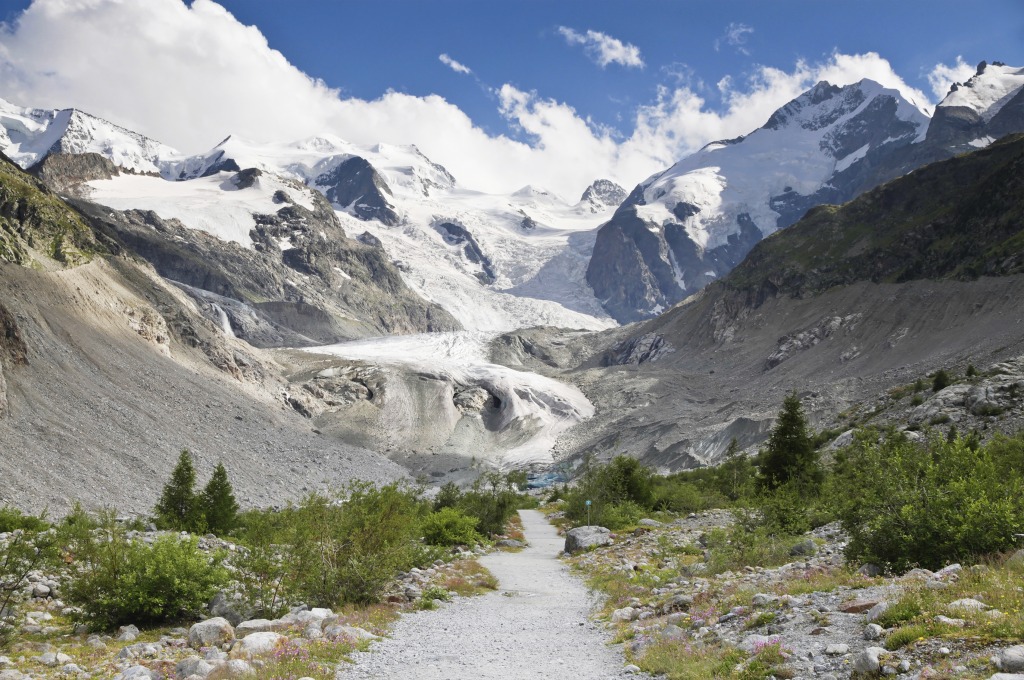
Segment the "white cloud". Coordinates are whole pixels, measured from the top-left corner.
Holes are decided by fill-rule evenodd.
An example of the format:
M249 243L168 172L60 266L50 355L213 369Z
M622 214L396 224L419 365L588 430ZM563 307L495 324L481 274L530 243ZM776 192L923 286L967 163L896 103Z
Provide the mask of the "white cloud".
M464 74L471 74L472 70L468 67L452 58L447 53L441 53L438 58L441 62L457 73Z
M639 48L634 45L623 42L606 34L597 31L589 30L584 34L580 33L569 27L561 26L557 30L565 39L568 45L582 45L585 51L595 63L604 68L613 63L629 68L643 68L644 64Z
M967 64L959 54L954 65L937 64L927 76L929 84L937 99L941 100L945 97L953 83L963 83L976 73L976 67Z
M190 8L179 0L37 0L13 27L0 28L0 96L22 105L57 108L75 106L138 131L192 154L205 151L230 133L258 141L288 141L330 132L358 144L414 144L472 188L488 191L510 191L527 184L543 186L574 200L594 178L607 177L629 188L713 140L745 134L765 123L771 113L822 78L843 86L869 76L927 104L924 94L907 86L878 54L834 55L821 64L798 62L791 71L758 66L749 77L725 79L707 93L698 81L682 79L660 89L654 100L638 108L623 133L596 124L567 104L507 84L495 90L499 110L524 141L482 131L461 109L437 95L419 97L392 91L372 101L346 97L303 74L271 47L256 28L243 26L212 0L196 0Z
M714 41L714 48L717 53L720 49L723 43L727 45L735 48L738 53L749 56L750 52L746 45L747 39L750 34L754 33L754 29L747 25L740 23L730 23L726 28L722 36Z

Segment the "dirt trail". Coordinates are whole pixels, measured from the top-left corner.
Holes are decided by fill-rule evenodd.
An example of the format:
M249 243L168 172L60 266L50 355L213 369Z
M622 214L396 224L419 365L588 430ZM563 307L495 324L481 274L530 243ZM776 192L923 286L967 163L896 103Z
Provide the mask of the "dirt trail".
M438 609L406 615L396 624L391 637L374 644L371 652L355 654L356 664L341 671L338 678L488 679L557 678L592 680L638 676L625 673L622 652L608 645L609 639L604 630L586 618L594 602L586 587L557 559L564 541L538 510L520 511L529 547L518 553L495 552L480 560L499 579L499 590L484 596L459 599Z

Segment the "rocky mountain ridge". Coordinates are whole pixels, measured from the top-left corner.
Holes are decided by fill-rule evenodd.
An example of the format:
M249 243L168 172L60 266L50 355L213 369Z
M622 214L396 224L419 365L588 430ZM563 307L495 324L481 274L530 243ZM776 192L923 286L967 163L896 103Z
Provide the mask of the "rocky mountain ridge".
M1024 131L1024 77L1018 68L981 63L975 76L949 94L930 119L895 91L866 80L840 88L823 81L773 114L765 125L745 137L716 142L640 184L600 230L586 278L606 308L620 323L649 318L729 272L759 240L797 221L815 205L844 203L866 190L932 162L984 146L1007 133ZM985 95L967 97L964 92L981 92Z

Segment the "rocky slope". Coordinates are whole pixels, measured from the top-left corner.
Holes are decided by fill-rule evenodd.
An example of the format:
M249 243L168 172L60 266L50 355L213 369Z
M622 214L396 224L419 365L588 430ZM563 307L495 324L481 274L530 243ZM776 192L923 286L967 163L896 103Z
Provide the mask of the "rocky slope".
M929 166L868 193L840 208L819 208L797 224L762 241L729 276L652 321L596 335L575 335L540 328L504 336L491 348L494 359L574 380L598 409L595 418L560 443L570 462L589 452L604 457L627 452L666 470L715 462L734 436L747 449L764 439L785 394L796 389L818 425L840 431L865 422L892 422L902 427L954 423L963 429L1015 429L1021 425L1021 403L1008 392L1024 375L1004 362L1024 354L1024 329L1020 326L1019 300L1024 288L1021 270L1021 164L1024 160L1024 138L1017 136L974 153ZM913 397L909 385L942 367L963 378L970 362L980 375L947 391ZM979 400L966 394L974 389L1000 396L993 408L974 407Z
M191 449L205 471L222 459L241 498L253 504L272 504L303 495L304 490L339 485L353 477L381 480L402 477L404 471L373 453L322 438L288 403L287 387L270 357L225 333L222 327L205 319L194 300L126 251L113 255L120 245L103 234L95 237L87 222L33 179L7 162L0 163L0 214L5 216L3 260L0 264L0 375L0 448L9 453L0 459L0 501L35 510L47 507L57 515L77 499L91 506L113 505L126 512L149 510L182 447Z
M73 204L92 221L95 229L151 263L160 275L182 286L224 330L260 347L325 344L347 339L377 335L460 329L458 322L441 307L427 303L406 287L399 273L380 248L347 237L329 203L318 193L305 191L298 202L291 197L302 189L296 186L273 191L274 212L253 214L254 226L249 232L252 248L222 240L201 230L189 229L176 220L163 220L153 211L117 211L79 199ZM262 173L256 169L237 173L229 180L237 192L256 191Z
M930 119L898 93L867 80L841 88L822 82L774 113L764 126L744 137L716 142L639 185L599 232L586 278L609 312L621 323L651 317L730 271L760 239L799 220L813 206L842 203L873 187L932 162L984 146L1007 133L1024 131L1024 75L1019 68L982 63L974 77L953 89Z

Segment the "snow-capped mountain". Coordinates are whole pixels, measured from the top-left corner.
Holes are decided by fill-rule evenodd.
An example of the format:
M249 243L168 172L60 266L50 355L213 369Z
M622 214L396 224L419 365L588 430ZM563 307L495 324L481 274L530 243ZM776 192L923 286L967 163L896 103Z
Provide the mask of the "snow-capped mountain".
M1024 112L1024 68L1008 66L999 62L988 63L982 62L978 67L976 74L962 84L954 83L947 95L937 107L928 134L929 141L962 151L983 147L1002 136L1020 130Z
M607 311L621 323L654 316L731 270L761 238L793 223L818 204L847 202L864 191L935 160L984 145L1009 132L1024 130L1024 76L1023 69L983 63L970 81L954 87L931 118L897 92L868 79L841 88L823 81L775 112L764 126L743 137L713 143L640 184L599 232L586 277Z
M230 136L208 153L185 159L173 158L160 163L162 177L120 177L89 182L91 200L120 209L149 209L215 235L250 247L253 214L265 209L277 191L285 191L293 200L302 201L301 192L280 183L296 181L321 192L332 202L347 233L382 248L400 268L407 283L424 298L449 310L467 329L499 331L534 325L554 325L594 329L613 326L584 280L596 229L615 207L596 197L614 197L615 185L598 183L588 199L572 205L544 190L528 186L510 195L486 194L462 188L445 168L429 160L416 147L383 145L361 147L328 135L293 143L261 144ZM256 186L241 191L226 179L249 167L263 171Z
M105 120L75 109L53 110L22 108L0 99L0 150L22 167L31 167L49 154L77 154L96 153L110 160L118 167L138 173L158 173L163 160L179 156L173 148Z

